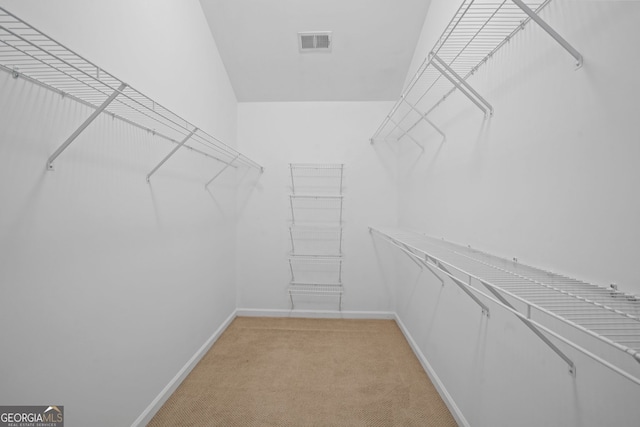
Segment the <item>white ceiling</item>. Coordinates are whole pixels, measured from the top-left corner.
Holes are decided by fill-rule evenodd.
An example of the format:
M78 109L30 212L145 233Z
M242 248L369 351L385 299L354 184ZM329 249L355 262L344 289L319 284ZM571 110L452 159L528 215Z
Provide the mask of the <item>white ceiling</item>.
M428 8L429 0L200 0L205 15L217 44L239 102L266 101L379 101L396 100L400 94ZM297 33L302 31L333 31L333 45L331 53L299 53Z

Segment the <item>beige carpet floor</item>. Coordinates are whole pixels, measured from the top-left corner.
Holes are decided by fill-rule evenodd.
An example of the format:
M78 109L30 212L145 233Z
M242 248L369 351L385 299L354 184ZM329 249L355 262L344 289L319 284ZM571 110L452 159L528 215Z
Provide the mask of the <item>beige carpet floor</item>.
M150 422L149 426L416 426L457 426L454 420L421 366L395 322L391 320L359 320L237 317Z

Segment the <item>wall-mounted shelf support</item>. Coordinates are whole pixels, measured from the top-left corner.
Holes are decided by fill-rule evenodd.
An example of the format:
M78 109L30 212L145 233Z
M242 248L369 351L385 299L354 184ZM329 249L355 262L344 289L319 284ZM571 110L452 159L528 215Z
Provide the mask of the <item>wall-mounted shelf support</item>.
M457 286L475 302L482 308L482 313L488 317L489 317L489 308L475 295L468 289L467 284L452 274L442 263L435 259L432 259L435 265L449 277L450 277ZM425 255L425 259L429 259L429 257Z
M226 164L233 163L231 167L245 167L258 169L262 174L262 166L206 131L200 129L194 136L190 131L197 127L95 64L22 20L0 6L0 70L8 73L14 78L23 80L72 100L92 109L92 114L47 160L46 169L53 170L54 161L84 130L101 113L109 114L113 119L119 120L193 152ZM188 134L190 139L188 143L180 143Z
M394 105L392 109L379 126L375 133L374 134L370 139L370 144L374 144L375 143L375 139L381 132L386 126L389 123L390 119L395 113L399 107L401 103L398 99Z
M528 328L561 358L569 365L569 372L572 376L576 377L576 367L573 361L553 343L529 320L530 316L530 305L528 305L527 317L518 317ZM501 302L506 306L511 308L512 310L517 311L517 309L502 296L499 292L489 285L482 281L480 282Z
M520 0L491 2L483 0L462 0L461 4L449 23L413 76L396 102L370 139L372 144L378 141L400 141L407 133L422 144L423 138L430 138L418 124L449 98L451 94L459 90L467 97L487 116L493 114L493 107L467 83L470 78L519 32L532 20L564 47L575 58L579 65L582 64L582 56L538 15L553 0Z
M392 241L388 241L399 249L413 262L421 269L425 268L429 270L432 274L441 284L442 286L446 285L444 279L433 269L429 265L426 259L422 259L419 255L414 253L407 248L399 245L399 244ZM370 228L370 232L372 231Z
M450 272L440 261L435 258L430 257L426 254L424 254L424 258L417 253L408 245L386 234L384 234L373 228L370 228L370 232L375 232L404 253L418 261L421 265L427 268L444 284L442 278L429 266L429 262L431 262L433 266L443 272L447 276L466 294L477 304L481 307L482 313L488 317L490 312L488 306L485 304L467 288L467 284L465 283Z
M47 170L54 170L53 163L58 156L93 122L107 107L117 96L121 94L123 90L127 87L127 83L123 83L82 123L79 128L70 135L67 139L47 160Z
M512 0L516 5L534 21L566 50L576 59L576 65L579 69L583 64L583 56L569 43L558 33L532 10L521 0Z
M228 163L212 178L205 184L205 189L229 167L238 159L239 155L237 155Z
M526 265L418 233L399 230L379 230L371 228L386 241L418 258L422 258L436 266L446 275L475 294L516 316L563 360L568 364L570 374L575 377L576 366L571 358L550 340L551 336L639 386L640 379L617 364L623 362L607 352L606 358L574 342L572 333L578 333L581 340L590 337L598 342L584 341L585 345L595 345L599 352L602 343L640 362L640 319L637 314L640 307L640 300L634 296L620 293ZM468 277L467 283L455 276ZM516 306L523 305L525 313L521 312ZM472 285L479 282L480 286Z
M408 101L407 101L405 96L402 96L401 99L404 102L415 112L420 115L420 119L413 124L406 132L410 132L422 119L426 122L437 132L443 137L443 143L446 139L446 136L443 131L436 126L427 116L428 113L424 113L417 109L417 107Z
M442 68L432 61L431 65L437 70L455 86L459 90L466 96L487 115L493 115L493 107L463 78L459 75L436 54L432 52L432 58L440 64Z
M445 282L444 280L435 270L430 267L426 261L422 261L422 265L429 270L432 274L441 284L441 286L445 286ZM483 308L483 313L487 313L486 314L488 317L489 313L488 309L484 310Z
M152 175L171 157L198 131L199 129L195 128L166 156L160 162L146 177L147 182L149 182Z
M402 134L398 139L399 141L403 136L408 136L415 145L419 147L424 152L424 148L416 139L400 126L401 125L389 117L389 121L396 126L395 127L394 129L399 129Z

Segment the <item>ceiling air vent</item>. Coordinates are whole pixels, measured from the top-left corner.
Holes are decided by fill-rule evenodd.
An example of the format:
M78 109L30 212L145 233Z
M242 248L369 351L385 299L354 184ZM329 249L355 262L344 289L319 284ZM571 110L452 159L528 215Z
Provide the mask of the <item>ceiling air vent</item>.
M327 31L321 32L299 32L298 34L299 48L300 52L318 52L322 51L326 52L331 50L332 44L331 36L333 32Z

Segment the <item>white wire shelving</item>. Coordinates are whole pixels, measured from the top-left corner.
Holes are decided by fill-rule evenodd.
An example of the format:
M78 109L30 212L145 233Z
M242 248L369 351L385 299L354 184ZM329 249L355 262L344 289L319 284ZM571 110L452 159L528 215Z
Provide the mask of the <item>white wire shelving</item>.
M343 204L344 164L335 164L290 163L291 191L290 197L291 223L289 230L291 249L288 262L291 274L291 279L288 289L292 309L295 309L295 299L309 297L338 298L338 309L342 309L342 297L344 290L342 279L343 253L342 247L343 235Z
M336 195L293 194L289 196L292 221L293 225L304 224L309 225L313 224L317 226L325 226L338 225L342 224L343 195Z
M342 271L341 266L344 259L337 257L318 257L296 256L289 258L289 263L292 282L299 283L321 284L330 285L341 285L342 281Z
M324 227L302 226L296 226L292 225L289 229L289 234L291 246L291 255L331 257L338 257L342 256L342 239L343 231L342 227Z
M79 128L74 131L47 160L46 169L53 170L54 162L96 117L104 113L149 132L174 144L174 148L147 175L147 181L181 147L221 162L225 165L206 185L212 182L229 167L245 166L263 171L263 167L250 158L161 105L87 59L33 27L5 9L0 7L0 69L11 74L15 79L24 79L94 109L92 113Z
M551 338L562 342L636 384L640 385L638 374L630 373L609 358L598 355L598 345L610 348L628 358L640 363L640 298L620 292L613 288L606 288L519 263L515 260L509 260L467 247L406 230L369 228L371 232L389 243L411 258L420 268L426 268L443 284L449 280L459 287L480 306L483 314L489 315L489 300L517 317L567 364L571 373L576 375L576 367L572 359L553 342ZM576 337L584 337L580 344L576 343Z
M292 307L295 309L294 296L337 297L339 309L341 309L342 301L342 297L344 290L342 282L342 267L343 259L340 257L323 257L291 256L289 260L291 279L288 290Z
M342 195L343 185L344 164L296 163L290 164L290 170L292 194L318 194Z
M312 298L331 299L338 298L339 311L341 310L342 302L343 288L342 284L334 285L299 283L292 282L290 285L288 290L292 307L295 307L294 303L294 299L299 298Z
M551 0L540 1L504 0L464 0L452 19L427 56L417 70L399 98L371 138L372 144L378 141L399 141L405 138L423 149L418 132L424 132L424 126L436 132L444 142L446 135L428 116L455 91L459 91L487 116L493 115L493 106L466 81L504 45L508 42L532 20L537 24L575 58L577 65L581 67L583 59L580 53L538 15Z

